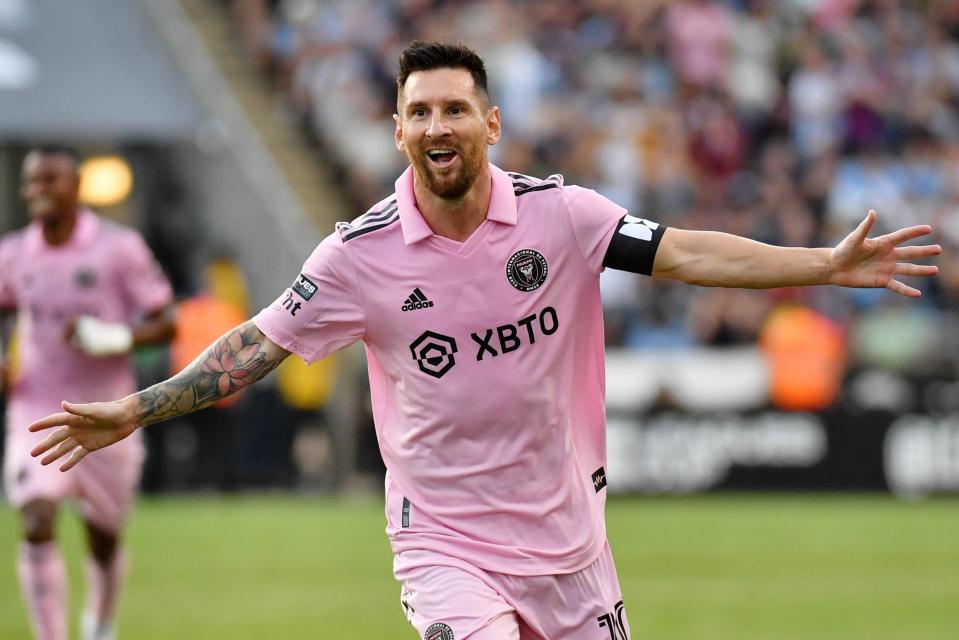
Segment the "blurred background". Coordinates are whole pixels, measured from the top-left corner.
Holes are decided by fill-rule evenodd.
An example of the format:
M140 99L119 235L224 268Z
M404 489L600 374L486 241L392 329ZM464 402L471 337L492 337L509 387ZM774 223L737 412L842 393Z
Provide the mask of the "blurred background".
M491 157L502 168L595 188L636 215L679 227L727 231L778 245L832 246L875 207L880 231L929 222L944 249L938 277L923 283L919 302L882 291L819 287L762 292L701 289L607 270L602 277L608 348L609 492L624 496L611 503L610 525L635 637L704 638L953 638L959 623L959 524L954 497L959 490L959 10L955 0L481 0L0 0L0 233L26 224L18 194L19 166L30 144L55 142L76 145L83 155L83 198L102 214L141 229L173 283L179 300L177 339L169 349L141 350L136 359L143 385L167 377L217 336L274 299L336 220L350 220L389 194L406 161L392 144L396 59L412 38L464 40L486 59L494 102L503 110L504 135ZM142 486L147 495L130 536L164 556L135 574L124 623L145 639L156 622L136 598L178 557L184 573L165 573L171 582L195 580L197 539L157 533L174 521L202 540L229 526L240 564L263 562L256 583L240 577L239 603L276 585L283 606L240 616L178 600L188 637L262 637L278 613L343 621L357 638L408 637L391 580L379 498L383 470L373 433L362 349L355 348L309 367L291 357L274 375L224 405L146 432L150 452ZM327 565L309 537L330 535L327 517L356 558L375 558L368 583L352 562L336 587L287 567L263 542L303 538L304 554ZM360 600L383 595L384 619L335 596L354 587ZM329 609L290 596L295 577ZM19 618L11 569L7 587L11 625ZM226 570L214 554L211 581ZM169 591L153 598L189 598Z

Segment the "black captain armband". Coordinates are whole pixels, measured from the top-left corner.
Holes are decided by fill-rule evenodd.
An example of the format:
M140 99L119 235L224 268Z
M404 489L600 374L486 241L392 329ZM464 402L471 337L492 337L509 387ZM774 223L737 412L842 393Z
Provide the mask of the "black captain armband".
M647 275L651 275L654 259L660 242L667 227L663 225L627 214L620 220L607 248L607 252L603 261L603 266L609 268Z

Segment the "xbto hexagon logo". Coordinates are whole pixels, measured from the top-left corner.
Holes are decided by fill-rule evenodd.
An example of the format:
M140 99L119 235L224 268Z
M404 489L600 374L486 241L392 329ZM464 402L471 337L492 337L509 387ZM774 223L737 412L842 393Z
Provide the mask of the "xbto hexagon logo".
M421 371L436 378L440 378L448 372L455 364L454 355L457 351L457 346L454 338L431 331L426 331L410 344L411 352Z

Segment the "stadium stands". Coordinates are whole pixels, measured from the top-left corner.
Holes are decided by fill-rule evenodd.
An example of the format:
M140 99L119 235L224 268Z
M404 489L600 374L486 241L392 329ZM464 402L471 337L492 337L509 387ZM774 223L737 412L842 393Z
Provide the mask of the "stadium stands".
M563 172L568 182L594 187L634 213L677 226L726 230L777 244L830 245L872 206L889 225L928 221L938 226L947 249L959 245L955 167L959 136L959 11L954 3L811 2L554 0L468 3L422 0L398 3L373 0L248 0L233 2L252 58L286 98L286 103L340 165L346 194L360 208L388 193L406 160L393 149L394 67L398 51L412 38L465 40L488 59L494 99L504 110L505 135L493 158L509 169L535 175ZM686 349L699 345L754 344L769 313L785 302L800 303L830 317L859 337L858 320L867 309L875 319L899 313L893 296L875 292L811 290L772 293L695 290L608 272L603 279L610 343L640 349ZM953 311L959 292L959 263L944 259L942 276L927 285L925 305L910 313L925 331L936 332L939 314ZM858 359L874 360L890 334L879 329L851 342ZM903 357L902 366L948 354L937 348Z

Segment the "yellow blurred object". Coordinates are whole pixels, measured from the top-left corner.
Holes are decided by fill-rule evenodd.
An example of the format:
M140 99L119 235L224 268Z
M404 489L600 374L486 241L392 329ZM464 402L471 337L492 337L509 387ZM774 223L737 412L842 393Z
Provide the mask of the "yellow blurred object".
M122 158L118 156L100 156L87 159L82 162L79 169L81 182L79 196L81 201L91 206L100 207L112 206L121 202L130 195L133 185L133 173L128 163Z
M846 340L842 328L830 319L810 309L794 305L788 305L775 310L768 318L760 334L760 346L769 359L771 368L771 380L770 393L773 403L779 408L789 410L817 410L827 408L835 402L841 389L846 359Z
M240 309L246 314L250 307L250 302L245 278L238 264L230 259L216 259L206 267L206 289L215 298L231 304Z
M15 330L10 337L5 356L5 360L7 368L8 382L12 384L19 378L19 368L18 355L17 336Z
M284 402L295 409L304 410L316 410L325 406L329 399L335 385L337 369L336 356L330 356L309 366L298 357L287 357L277 370L277 388Z

